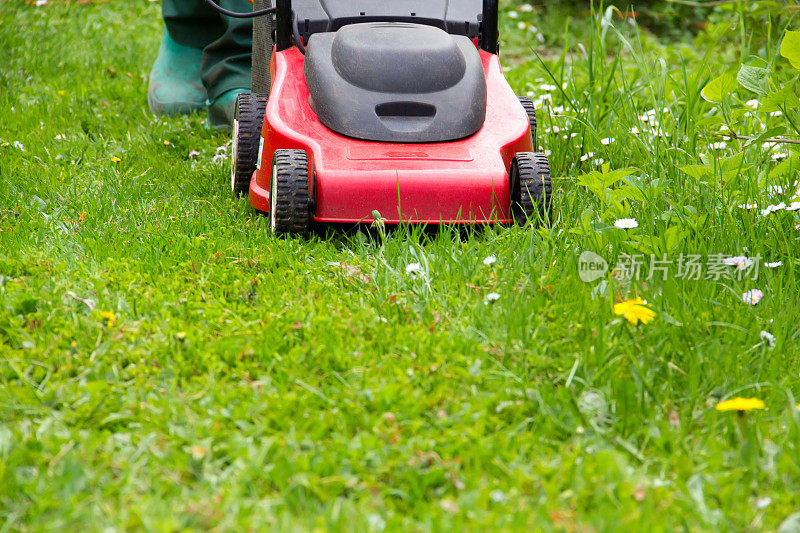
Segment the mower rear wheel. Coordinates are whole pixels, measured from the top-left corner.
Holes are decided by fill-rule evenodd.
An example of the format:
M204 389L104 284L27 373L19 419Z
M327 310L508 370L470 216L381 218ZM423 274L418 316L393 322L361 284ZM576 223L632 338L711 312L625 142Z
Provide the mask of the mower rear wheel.
M232 129L231 190L234 196L238 197L248 192L252 176L256 169L258 162L261 135L267 100L264 96L250 93L241 93L237 97Z
M543 153L520 152L515 155L512 161L510 176L511 202L512 215L518 224L523 225L529 220L539 224L543 222L550 224L552 220L552 212L551 197L552 191L549 158Z
M273 158L270 191L270 228L277 235L304 235L310 232L312 223L310 193L310 179L306 152L299 150L277 150Z
M536 108L531 98L526 96L517 96L520 102L528 115L531 132L533 147L534 151L538 149L538 138Z

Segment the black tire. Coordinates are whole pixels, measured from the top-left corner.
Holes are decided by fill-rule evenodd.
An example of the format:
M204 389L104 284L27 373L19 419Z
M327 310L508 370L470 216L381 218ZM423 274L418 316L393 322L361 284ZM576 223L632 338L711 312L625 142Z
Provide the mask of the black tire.
M517 96L520 102L528 115L531 132L533 147L534 150L538 150L538 131L536 111L535 105L530 97L524 96Z
M246 194L249 190L251 178L257 167L262 129L267 100L262 96L250 93L240 93L237 98L232 128L231 185L232 194L236 197Z
M523 225L529 220L539 224L543 222L547 224L552 224L552 204L551 200L552 190L549 160L546 154L540 153L520 152L515 155L511 165L510 180L512 214L518 224Z
M273 158L270 192L270 228L277 235L304 235L310 232L312 223L310 193L310 180L306 153L301 150L277 150Z

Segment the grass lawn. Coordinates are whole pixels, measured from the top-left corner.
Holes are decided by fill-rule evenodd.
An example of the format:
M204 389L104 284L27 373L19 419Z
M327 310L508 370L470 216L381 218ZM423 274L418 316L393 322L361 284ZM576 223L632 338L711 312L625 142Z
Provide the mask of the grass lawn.
M791 206L798 175L798 145L764 145L765 138L797 138L800 115L791 101L772 114L742 103L760 97L744 88L717 85L723 107L700 97L709 81L744 64L772 69L771 95L780 80L797 74L779 53L784 27L800 29L797 12L718 11L704 31L680 41L659 41L624 18L515 11L503 15L504 60L513 89L540 101L540 140L550 152L557 192L553 227L374 231L325 231L309 239L276 239L267 232L267 220L228 194L227 136L204 129L204 117L153 118L146 107L147 77L161 35L158 1L35 5L0 0L0 43L5 52L0 71L0 530L206 529L473 530L765 530L800 531L800 388L799 211L778 210L765 216L740 204ZM579 276L579 256L588 250L619 267L627 255L644 263L640 277L611 272L587 284ZM615 312L615 303L641 296L657 316L635 326ZM714 409L732 397L759 398L767 408L739 413ZM722 265L722 255L749 257L748 269ZM764 294L757 306L744 303L743 294L755 288ZM670 265L650 278L651 258ZM638 228L617 229L617 219L638 220ZM690 263L702 268L698 279L685 275ZM725 138L733 130L756 141Z

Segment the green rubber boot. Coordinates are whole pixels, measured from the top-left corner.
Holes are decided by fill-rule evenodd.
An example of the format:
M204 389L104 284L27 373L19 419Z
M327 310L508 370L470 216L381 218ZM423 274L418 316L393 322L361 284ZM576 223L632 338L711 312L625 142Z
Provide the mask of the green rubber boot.
M213 101L208 101L208 124L209 128L230 130L235 110L236 101L238 94L249 92L249 89L233 89L225 92Z
M165 28L158 56L154 64L150 75L148 93L148 103L151 111L157 115L187 114L204 108L207 97L206 91L201 81L202 50L179 44L172 39Z

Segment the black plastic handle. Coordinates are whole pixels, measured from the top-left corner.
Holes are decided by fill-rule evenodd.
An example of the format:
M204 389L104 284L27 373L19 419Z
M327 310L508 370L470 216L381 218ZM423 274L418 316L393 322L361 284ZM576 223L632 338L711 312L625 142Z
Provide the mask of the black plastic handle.
M483 5L481 27L481 36L480 41L481 49L492 54L498 54L499 50L499 27L498 23L499 17L499 0L483 0Z
M293 33L292 26L292 4L291 0L277 0L276 5L277 10L276 19L276 37L275 42L277 51L283 51L293 47L292 40Z

